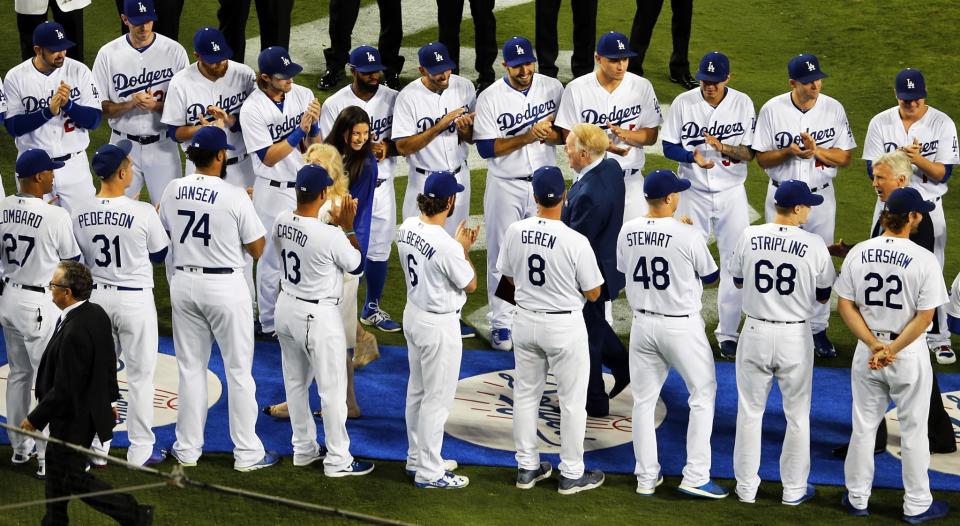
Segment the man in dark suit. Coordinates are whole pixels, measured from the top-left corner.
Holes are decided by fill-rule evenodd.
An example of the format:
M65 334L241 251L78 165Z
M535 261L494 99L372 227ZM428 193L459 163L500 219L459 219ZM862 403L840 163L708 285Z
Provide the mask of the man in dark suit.
M93 284L90 272L84 265L74 261L62 261L57 268L49 285L54 303L62 310L54 333L44 352L39 366L35 387L38 405L20 424L21 429L33 432L49 425L51 437L88 448L95 434L102 442L111 439L117 415L112 403L120 398L116 373L117 365L110 320L101 307L88 301ZM51 442L46 449L46 498L51 499L75 494L110 490L111 486L97 479L85 471L86 456L60 445ZM148 525L152 523L153 506L139 506L134 496L124 493L83 498L84 502L124 525ZM43 525L68 524L67 501L47 503Z
M587 399L587 413L595 418L609 414L609 399L618 395L629 383L628 351L607 321L605 315L605 303L616 298L625 284L625 276L616 269L616 241L623 221L625 187L622 168L615 160L603 158L610 140L597 125L580 123L574 126L566 137L565 146L571 167L578 175L567 194L567 203L562 216L563 222L586 237L594 251L604 282L599 300L585 304L583 314L587 329L590 355L590 366ZM604 388L601 365L609 367L615 379L615 383L608 396Z

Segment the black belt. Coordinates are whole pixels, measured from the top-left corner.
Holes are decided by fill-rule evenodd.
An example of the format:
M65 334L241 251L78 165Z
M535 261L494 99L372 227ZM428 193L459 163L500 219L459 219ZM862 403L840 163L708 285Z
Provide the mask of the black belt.
M521 309L533 313L540 314L561 315L570 314L574 311L569 310L561 311L537 311L525 308L518 305Z
M52 161L57 162L63 162L68 160L75 155L77 155L82 152L75 152L73 153L72 153L57 157L51 159Z
M312 299L299 297L293 294L286 290L281 287L281 291L290 296L300 301L313 304L320 304L321 301L326 301L326 299L320 300L322 299ZM336 299L331 305L339 305L341 299ZM326 298L331 300L334 298Z
M527 176L523 177L518 177L510 178L513 180L520 180L530 182L532 182L532 176Z
M889 336L889 339L892 341L897 339L901 334L895 332L889 331L880 331L871 329L875 336L882 337Z
M388 179L377 179L376 182L376 187L378 188Z
M436 171L434 170L427 170L420 168L415 168L415 171L421 174L427 175ZM463 166L460 166L455 169L451 170L446 170L448 171L452 174L455 175L461 171L462 167Z
M624 169L623 172L625 176L632 176L640 172L642 170L638 169Z
M9 278L4 278L4 283L9 283L11 286L34 292L43 293L46 291L45 287L39 286L27 285L14 282L11 282Z
M196 268L200 269L203 274L230 274L234 272L234 268L217 267L219 268L200 267L196 267L190 266L190 268ZM176 266L176 270L186 271L185 266Z
M112 130L112 133L138 143L142 145L147 145L159 142L162 136L158 134L159 135L149 135L143 136L124 133L120 132L116 130Z
M747 316L758 321L769 323L780 324L802 324L806 321L778 321L770 320L759 318L752 316Z
M284 182L272 180L268 180L269 185L273 187L282 188L292 188L296 186L296 182Z
M821 186L810 188L811 192L815 192L814 193L827 188L830 186L830 185L829 181ZM777 181L771 179L771 184L775 187L779 187L780 183Z
M119 291L143 291L143 288L131 287L117 286L104 284L104 285L93 283L93 289L97 289L102 288L105 290L113 289Z
M642 314L658 316L672 318L689 318L690 315L678 315L664 314L645 310L641 309L637 309L636 312Z
M239 156L227 159L226 163L227 167L238 163L245 159L248 155L249 154L244 154Z

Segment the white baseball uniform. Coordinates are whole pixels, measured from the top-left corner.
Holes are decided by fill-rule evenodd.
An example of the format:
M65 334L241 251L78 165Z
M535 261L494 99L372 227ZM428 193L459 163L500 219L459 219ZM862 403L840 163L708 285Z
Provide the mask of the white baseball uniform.
M517 305L517 322L513 336L516 367L513 388L514 438L517 450L516 457L519 469L538 470L540 465L538 429L537 423L548 370L554 373L561 412L560 429L561 452L559 469L564 477L576 480L584 474L583 447L586 425L586 401L588 378L584 373L589 367L587 335L582 310L585 299L582 293L600 286L604 281L587 238L557 220L531 217L512 223L506 230L497 264L499 272L513 280Z
M420 150L406 157L409 168L408 182L403 203L402 218L418 217L419 213L415 197L423 191L426 178L433 171L452 171L457 180L466 189L457 195L457 202L454 212L444 227L452 236L458 224L469 217L471 196L470 173L466 162L468 154L468 143L460 141L455 124L451 125ZM394 107L393 140L397 140L423 133L448 113L462 107L468 112L475 110L476 92L472 82L456 74L450 74L448 88L439 93L432 92L424 84L422 78L417 78L402 89L397 96Z
M715 333L718 341L737 341L742 298L741 292L733 285L729 270L731 256L738 240L749 223L749 205L744 185L747 175L749 163L725 156L714 160L715 168L705 169L694 163L681 162L678 166L678 175L691 181L691 189L683 194L677 213L690 217L695 225L708 237L712 231L715 236L720 257L721 278L717 299L719 321ZM709 134L717 138L721 143L732 146L750 146L753 141L753 128L756 116L752 100L744 93L728 87L720 103L715 107L705 101L699 87L678 95L671 104L660 135L663 141L682 145L687 151L712 150L705 142L704 135Z
M914 139L919 140L921 153L928 161L956 166L960 163L956 126L950 117L929 105L924 116L906 131L899 114L899 107L895 106L878 114L871 119L864 145L863 158L872 162L882 155L913 143ZM930 214L934 232L934 253L942 267L944 263L947 239L946 224L942 199L947 190L947 179L938 182L930 179L917 167L913 165L913 174L908 185L916 188L924 199L934 202L936 207ZM929 333L927 340L932 348L950 344L950 333L946 325L946 315L943 309L938 309L937 316L939 333ZM884 205L878 198L874 211L873 224L877 222Z
M536 207L530 182L533 172L540 167L557 165L556 145L536 141L506 155L488 158L486 184L483 202L487 251L487 296L490 307L489 322L494 329L512 327L514 310L510 305L494 295L501 276L497 264L501 243L507 228L516 221L535 215ZM514 89L506 78L497 81L481 93L477 101L474 134L475 141L505 139L525 134L534 123L555 116L564 90L562 84L555 79L535 73L530 87L524 92Z
M156 100L163 102L168 91L169 83L175 74L189 65L189 60L185 49L177 42L156 32L154 41L144 49L136 49L130 44L128 35L123 35L109 42L100 48L93 66L93 75L102 100L117 103L129 102L135 93L150 90ZM108 119L112 131L110 139L115 144L124 138L134 143L130 155L133 162L134 181L126 191L128 196L136 198L146 182L152 204L157 204L167 184L174 179L183 176L180 156L175 142L169 138L159 112L142 110L134 108L120 116Z
M656 403L670 367L679 372L688 388L690 412L687 436L687 463L683 470L683 485L697 488L710 480L711 451L710 442L713 422L716 382L713 355L705 334L701 312L702 279L709 283L718 279L719 271L699 230L671 218L653 218L639 217L624 224L618 236L617 247L617 268L626 275L626 297L634 313L629 346L631 388L634 400L632 416L634 453L636 458L635 472L639 489L654 489L660 474L654 418Z
M813 342L808 320L813 317L818 297L828 297L835 278L835 270L825 243L820 237L798 227L769 223L746 228L730 259L730 275L743 285L743 310L747 317L738 345L736 363L738 402L734 462L738 496L743 501L754 502L761 480L758 474L761 455L762 420L772 382L775 377L781 391L787 427L780 458L780 470L784 502L795 501L806 494L810 463L809 418L812 388Z
M466 300L464 289L474 278L474 271L464 254L463 247L440 226L427 224L418 217L410 217L400 225L397 235L398 252L402 269L406 277L407 301L403 316L403 331L408 344L409 378L407 387L405 416L408 441L406 469L416 471L416 482L432 482L444 476L443 460L441 456L444 428L456 390L462 354L462 343L459 327L460 312Z
M53 333L60 311L52 301L47 287L60 260L76 258L81 254L72 232L69 214L66 210L47 204L46 199L9 195L0 202L0 272L3 276L3 288L0 297L0 316L9 367L6 395L6 422L21 422L27 415L33 399L34 378L46 346ZM8 433L14 452L27 455L34 449L34 440L15 433ZM43 460L45 443L36 443L39 456Z
M833 98L821 93L813 107L804 113L795 106L789 92L773 97L760 110L754 132L753 150L763 152L786 148L793 142L802 146L801 132L806 132L812 137L819 147L849 150L856 148L856 143L849 125L843 106ZM765 203L765 215L768 222L772 221L775 215L774 196L778 183L792 179L804 181L812 191L824 197L824 202L811 210L808 221L802 228L818 235L828 244L833 243L835 222L836 202L833 180L837 173L837 167L823 164L814 157L808 159L793 157L777 166L764 169L770 178ZM830 309L828 304L816 306L816 314L811 321L811 329L815 334L827 329Z
M569 130L579 123L594 124L607 131L609 122L628 130L658 127L663 121L658 101L652 85L648 80L628 71L621 82L613 92L609 92L599 84L596 73L581 76L573 80L565 87L555 123L559 127ZM646 161L643 148L626 146L609 131L611 144L629 148L625 156L608 153L608 157L616 160L624 170L626 188L624 222L647 213L647 204L642 192L643 181L642 170Z
M3 90L3 80L0 76L0 124L2 124L5 119L7 110L6 96ZM5 197L5 191L2 184L2 181L0 181L0 198ZM0 277L2 277L1 273Z
M151 455L156 440L152 431L154 391L153 380L158 348L157 314L153 292L153 266L149 255L163 252L170 245L156 209L150 204L125 197L105 198L97 197L75 207L72 213L73 231L94 281L91 301L101 306L110 318L117 355L127 375L127 402L123 417L127 424L130 446L127 453L128 462L141 466ZM107 441L100 450L105 453L110 449Z
M354 271L361 263L360 253L351 245L340 228L289 211L282 213L276 218L272 237L275 249L282 259L281 293L277 301L276 329L281 348L285 391L293 430L294 457L307 460L319 454L315 423L310 409L308 392L311 383L315 378L323 409L324 435L328 452L324 460L324 469L327 474L348 468L353 461L346 428L347 404L346 340L337 305L342 301L343 273Z
M846 485L851 505L859 510L867 508L873 482L875 434L891 400L896 404L901 434L902 475L905 492L903 511L904 515L916 515L925 512L932 502L927 471L930 461L927 421L929 412L932 372L929 353L923 338L918 338L900 350L892 364L878 370L870 370L867 365L872 352L862 341L858 343L851 367L852 407L852 433L844 467ZM882 343L893 341L918 311L937 308L949 301L940 266L933 254L908 239L881 236L861 242L852 249L845 259L835 288L839 297L855 302L866 324Z
M285 157L271 166L264 164L255 152L269 147L278 142L283 141L300 126L302 116L315 97L309 88L294 84L290 92L286 93L282 103L277 104L261 90L254 90L243 104L240 113L240 120L244 144L251 157L255 174L253 203L259 217L268 232L272 232L273 221L281 212L296 209L295 181L297 172L305 163L301 154L305 151L303 142ZM274 253L274 244L268 240L264 252L258 264L256 280L260 323L264 332L274 331L274 308L279 290L281 273L279 256Z
M175 272L170 284L174 343L179 370L180 395L176 429L177 439L172 448L177 458L186 462L195 462L202 453L207 406L206 370L214 338L220 347L227 377L230 436L234 444L235 467L242 468L256 464L264 457L264 448L255 431L258 410L255 394L256 387L251 373L253 354L253 315L251 302L237 300L247 296L246 283L242 275L244 246L263 237L265 231L245 191L217 177L193 174L174 181L165 190L160 206L161 220L172 241Z
M15 138L18 154L30 149L43 149L56 160L65 162L65 166L56 170L53 194L59 196L57 204L69 210L74 202L93 196L95 192L85 150L89 144L88 130L77 125L66 110L62 108L60 113L47 120L37 128ZM65 57L63 66L46 75L37 70L30 58L8 71L3 87L7 98L7 119L20 115L26 115L48 110L50 100L62 81L71 87L70 98L73 104L100 110L101 106L99 94L90 70L81 62Z

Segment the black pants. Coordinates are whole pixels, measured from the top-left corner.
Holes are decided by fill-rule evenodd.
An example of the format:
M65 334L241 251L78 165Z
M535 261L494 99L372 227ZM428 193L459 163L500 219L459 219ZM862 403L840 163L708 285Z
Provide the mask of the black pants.
M62 25L66 33L66 38L76 43L76 46L67 50L67 56L71 58L82 62L84 58L83 9L78 9L67 12L61 11L56 1L50 1L48 10L52 11L53 20ZM47 20L47 14L27 15L17 13L17 24L20 42L22 60L26 60L34 56L32 34L37 25Z
M944 407L936 374L933 375L931 398L928 420L928 437L931 451L942 452L950 452L956 449L956 440L952 422ZM885 449L887 444L887 428L885 419L880 422L876 436L875 449Z
M289 43L291 23L291 17L294 0L256 0L255 4L260 28L260 50L273 46L281 46L289 50ZM217 12L219 28L233 52L233 61L244 62L246 37L245 30L249 16L250 0L219 0L220 6Z
M609 398L605 389L602 374L602 365L607 365L616 377L629 377L628 351L605 318L605 303L600 300L594 302L587 302L582 310L587 332L590 357L590 364L586 406L588 415L597 417L606 416L609 412Z
M494 0L469 0L470 10L475 26L475 47L476 53L475 68L478 72L478 79L487 82L492 82L495 76L493 66L498 54L498 47L496 37L496 20L493 14ZM459 73L460 59L460 31L464 0L437 0L439 33L438 38L447 48L456 66L454 73Z
M155 0L154 6L157 16L157 20L153 26L153 31L175 40L179 39L180 20L184 3L184 0ZM124 0L116 0L116 4L118 13L122 14ZM121 34L126 34L128 30L125 24L121 23Z
M670 75L675 78L684 76L690 73L688 54L692 20L693 0L671 0L672 16L671 30L673 47L669 65ZM636 0L637 8L632 28L630 40L631 49L639 55L631 60L628 70L639 75L643 75L643 61L651 40L652 33L663 4L663 0Z
M327 69L331 71L342 71L348 60L351 49L351 36L358 18L360 0L330 0L329 11L329 35L331 43L329 48L324 49L324 53ZM403 34L401 0L378 0L380 23L380 31L377 47L384 65L389 73L400 73L405 59L399 54Z
M570 0L573 17L573 55L571 61L571 69L575 78L593 72L595 48L597 38L596 33L597 0ZM535 0L535 48L538 61L538 72L556 78L558 71L556 64L559 51L557 24L561 0Z

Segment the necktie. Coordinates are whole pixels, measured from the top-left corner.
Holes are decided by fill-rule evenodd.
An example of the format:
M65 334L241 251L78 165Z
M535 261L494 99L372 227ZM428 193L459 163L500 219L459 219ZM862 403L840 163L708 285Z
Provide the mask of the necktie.
M57 333L61 325L62 321L62 317L58 317L58 318L55 324L55 329L54 333Z

